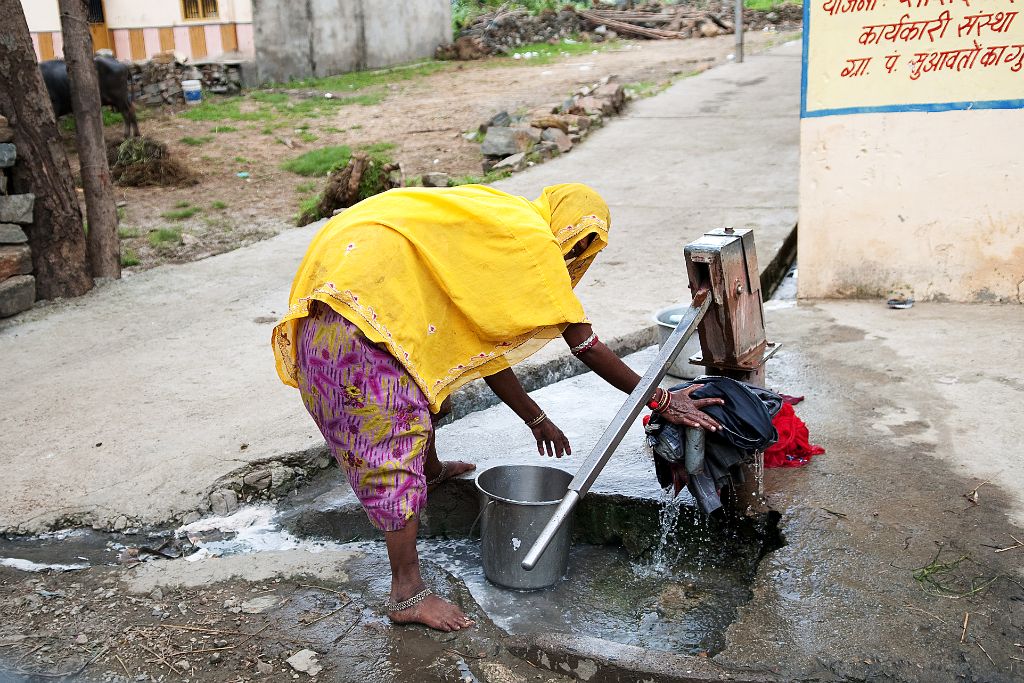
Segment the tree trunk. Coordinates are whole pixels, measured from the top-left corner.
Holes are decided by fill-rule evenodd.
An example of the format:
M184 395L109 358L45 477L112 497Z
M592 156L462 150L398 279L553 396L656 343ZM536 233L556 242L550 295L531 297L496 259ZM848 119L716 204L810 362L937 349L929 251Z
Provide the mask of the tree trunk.
M96 67L94 63L92 39L88 24L87 0L59 0L60 16L64 42L64 54L71 86L72 106L76 124L76 136L80 165L80 170L85 197L88 228L87 241L87 253L92 277L121 278L120 249L115 198L105 149L100 92Z
M11 170L13 193L32 193L36 196L33 223L28 232L36 280L37 297L41 299L78 296L90 290L94 283L88 269L82 219L68 162L57 129L52 107L36 60L33 46L20 0L0 0L0 14L5 24L0 41L0 112L7 117L15 132L15 142L19 159Z

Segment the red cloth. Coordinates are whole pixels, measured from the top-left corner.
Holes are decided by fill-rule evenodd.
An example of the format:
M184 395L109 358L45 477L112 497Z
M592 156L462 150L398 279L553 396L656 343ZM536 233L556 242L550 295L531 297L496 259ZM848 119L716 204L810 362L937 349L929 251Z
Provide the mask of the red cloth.
M811 457L826 452L823 447L809 443L809 432L804 422L797 417L793 408L789 403L784 403L781 409L773 419L773 423L779 434L779 440L764 453L764 464L765 468L782 467L801 467L807 464Z

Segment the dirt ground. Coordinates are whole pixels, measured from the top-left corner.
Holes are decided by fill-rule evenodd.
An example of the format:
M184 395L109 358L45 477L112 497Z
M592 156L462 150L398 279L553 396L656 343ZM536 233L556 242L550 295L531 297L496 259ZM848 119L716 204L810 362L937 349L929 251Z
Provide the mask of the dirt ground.
M265 239L292 226L301 201L321 191L325 178L301 176L280 168L283 162L324 146L343 145L353 148L383 144L409 178L431 171L443 171L455 177L482 175L479 144L463 137L499 112L533 109L561 102L577 88L611 75L641 96L653 93L677 79L698 73L732 57L734 36L728 35L705 39L654 41L620 41L593 45L594 51L537 60L502 58L440 64L434 72L409 78L398 69L392 82L382 79L366 88L333 93L334 97L365 96L364 102L315 112L308 117L291 115L269 120L189 120L182 108L144 111L141 124L142 133L164 143L197 174L198 184L174 188L115 188L121 205L122 251L128 257L126 273L169 263L197 260ZM747 34L748 51L759 51L795 37L794 33L754 32ZM268 94L286 100L286 108L325 96L325 92L296 89ZM251 91L245 95L240 108L249 112L268 91ZM122 134L119 124L106 129L111 139ZM68 147L73 151L73 135L66 133Z

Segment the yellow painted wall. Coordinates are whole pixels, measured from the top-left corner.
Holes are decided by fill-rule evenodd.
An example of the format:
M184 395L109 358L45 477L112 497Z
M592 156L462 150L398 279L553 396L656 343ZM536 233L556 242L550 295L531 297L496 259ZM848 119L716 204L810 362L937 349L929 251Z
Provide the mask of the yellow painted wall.
M963 0L814 0L805 7L805 98L802 124L799 238L800 297L884 297L892 291L904 291L919 299L1024 302L1024 108L1024 5L1010 0L967 1Z

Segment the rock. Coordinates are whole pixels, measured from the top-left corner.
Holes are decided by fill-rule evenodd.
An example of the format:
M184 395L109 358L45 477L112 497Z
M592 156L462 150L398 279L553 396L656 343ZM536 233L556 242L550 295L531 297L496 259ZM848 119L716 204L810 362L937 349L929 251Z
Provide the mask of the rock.
M291 468L281 465L271 467L271 488L276 491L285 486L294 479L295 474Z
M128 518L123 515L119 515L114 521L112 527L116 531L122 531L127 528L128 524Z
M23 229L17 225L9 224L0 224L0 244L22 244L27 243L28 239Z
M274 670L272 665L266 662L258 661L257 664L257 671L262 675L270 675Z
M556 143L560 153L566 153L570 151L573 145L567 133L557 128L546 128L541 136L543 141Z
M187 672L190 668L189 661L182 659L174 663L174 667L178 669L183 672Z
M158 587L153 590L149 595L150 598L155 601L159 601L163 599L164 595L162 589Z
M264 490L270 488L272 481L272 474L270 470L266 469L261 469L245 475L242 480L244 485L259 490Z
M447 187L451 178L447 173L439 172L430 172L423 175L421 179L424 187Z
M17 153L15 145L8 143L0 144L0 168L8 168L13 166L17 158Z
M522 170L525 166L525 152L519 152L503 159L493 166L491 170L502 170L506 169L514 171Z
M290 657L286 660L293 670L303 673L307 673L310 677L315 676L322 670L322 666L317 662L317 654L311 650L307 649L303 649Z
M237 510L238 506L237 494L232 489L222 489L215 492L210 495L210 503L214 514L224 516L232 513Z
M0 127L5 127L9 126L9 120L5 117L6 116L0 115Z
M535 151L540 157L543 160L548 160L557 156L561 153L560 152L557 143L546 141L542 141L537 147Z
M26 245L16 245L14 246L0 246L0 281L18 275L28 275L32 273L32 266L31 249Z
M699 31L702 37L714 37L721 34L721 29L716 24L709 20L705 20L700 26Z
M81 634L76 637L75 644L83 645L87 644L89 641L88 637L84 634Z
M487 683L526 683L527 679L523 676L514 672L507 666L498 662L486 661L480 661L480 668Z
M540 141L542 133L542 128L531 126L523 126L519 127L516 127L516 130L521 130L534 144Z
M7 126L2 126L0 129L0 143L10 143L14 138L14 133L13 129Z
M572 122L568 116L562 115L555 115L549 114L549 115L534 117L531 121L531 126L544 130L548 128L556 128L568 133L568 129Z
M35 195L28 193L18 195L0 196L0 223L6 223L29 224L33 223L33 215Z
M214 652L209 658L209 663L214 665L219 664L222 660L222 656L220 652Z
M253 598L240 604L241 611L246 614L259 614L270 610L278 605L280 600L277 596L271 595Z
M595 97L609 100L613 105L615 112L620 111L625 104L626 99L625 94L625 89L623 85L615 83L607 83L597 88L594 93Z
M589 116L596 115L613 115L616 111L615 105L609 98L605 97L592 96L580 97L569 113L582 114Z
M531 131L536 130L531 128L493 127L487 129L485 138L481 146L481 153L486 156L503 158L521 152L528 152L536 142Z
M8 317L29 309L33 306L35 299L35 278L30 275L19 275L0 282L0 318Z
M181 518L181 524L186 525L191 524L201 519L202 515L197 511L193 511L188 513Z
M512 121L510 114L506 111L503 111L496 114L481 128L481 132L484 132L491 127L507 127L511 125Z

